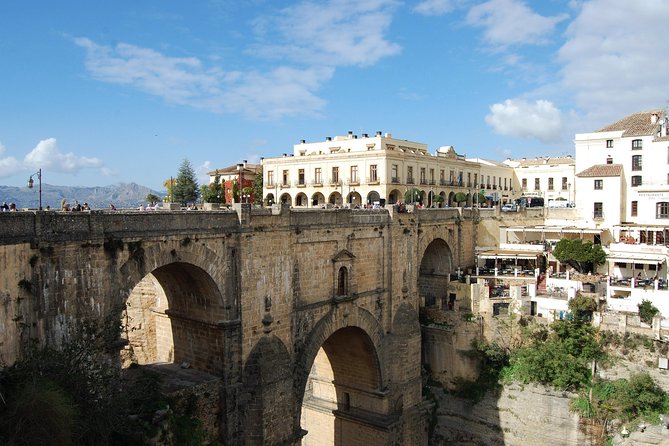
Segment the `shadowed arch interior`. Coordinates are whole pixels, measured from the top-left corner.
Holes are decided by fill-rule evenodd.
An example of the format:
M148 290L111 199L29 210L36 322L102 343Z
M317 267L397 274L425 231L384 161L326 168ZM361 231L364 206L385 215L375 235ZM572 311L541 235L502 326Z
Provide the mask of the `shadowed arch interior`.
M371 339L360 327L346 327L338 330L325 340L313 362L304 395L300 425L309 433L302 440L302 446L321 444L345 444L360 425L343 420L350 414L367 414L382 413L382 404L378 397L381 386L380 366L376 350Z
M223 298L216 284L207 272L192 264L181 262L174 262L158 268L145 276L134 288L127 298L125 310L122 315L123 333L129 343L122 353L122 360L125 366L131 363L146 364L158 362L186 362L194 368L214 373L220 372L222 354L216 341L219 334L215 322L223 313Z
M449 276L453 269L453 258L451 250L447 243L442 239L439 238L432 241L426 248L421 260L418 278L418 288L422 305L429 307L441 304L446 301Z

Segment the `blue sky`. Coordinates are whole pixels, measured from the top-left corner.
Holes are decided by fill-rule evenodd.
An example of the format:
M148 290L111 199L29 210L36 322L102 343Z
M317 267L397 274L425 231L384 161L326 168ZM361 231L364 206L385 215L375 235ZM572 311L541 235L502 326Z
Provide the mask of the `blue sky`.
M26 0L0 3L0 184L20 186L41 167L45 184L88 186L133 182L161 190L163 181L175 175L182 160L188 158L204 182L206 170L288 153L299 140L316 141L335 135L389 132L399 138L428 144L430 151L447 144L469 157L495 158L572 154L574 133L592 131L636 111L667 107L669 58L665 57L669 8L664 0L521 1L517 0L343 0L323 1L205 0L194 2L155 0L101 2Z

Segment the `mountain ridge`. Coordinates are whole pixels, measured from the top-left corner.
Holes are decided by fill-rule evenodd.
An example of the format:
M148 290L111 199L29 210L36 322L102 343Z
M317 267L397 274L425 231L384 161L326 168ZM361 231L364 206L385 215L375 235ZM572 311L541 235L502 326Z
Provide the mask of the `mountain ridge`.
M120 183L104 186L92 186L88 187L78 186L59 186L42 183L42 208L49 206L53 209L60 209L63 198L72 205L77 201L81 203L88 203L92 209L109 208L111 203L118 208L127 207L136 207L141 203L147 203L146 196L151 193L163 198L165 191L158 191L133 182L129 183ZM39 208L39 194L37 184L31 189L26 187L4 186L0 185L0 201L16 204L17 208Z

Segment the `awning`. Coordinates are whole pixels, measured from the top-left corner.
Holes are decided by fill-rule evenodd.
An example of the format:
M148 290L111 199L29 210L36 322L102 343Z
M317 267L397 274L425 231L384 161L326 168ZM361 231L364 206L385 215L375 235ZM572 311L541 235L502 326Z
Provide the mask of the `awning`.
M489 259L503 258L518 259L535 259L539 256L543 255L543 253L523 251L505 250L491 250L489 251L483 251L478 254L478 258Z
M607 260L615 262L625 263L646 264L658 264L664 262L667 258L663 255L652 254L634 253L609 253L607 256Z

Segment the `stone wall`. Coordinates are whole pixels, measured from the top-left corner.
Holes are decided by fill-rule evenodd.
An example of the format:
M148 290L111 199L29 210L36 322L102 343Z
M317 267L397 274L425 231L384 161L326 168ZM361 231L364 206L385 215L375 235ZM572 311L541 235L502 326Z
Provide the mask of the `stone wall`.
M438 422L433 444L437 446L459 444L490 446L518 446L535 445L568 446L585 446L598 444L599 434L596 430L588 432L580 425L578 415L569 410L569 401L572 395L547 389L540 385L506 385L499 394L490 393L481 401L477 403L467 400L459 399L445 393L439 388L432 387L438 401Z

